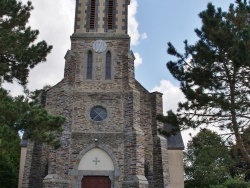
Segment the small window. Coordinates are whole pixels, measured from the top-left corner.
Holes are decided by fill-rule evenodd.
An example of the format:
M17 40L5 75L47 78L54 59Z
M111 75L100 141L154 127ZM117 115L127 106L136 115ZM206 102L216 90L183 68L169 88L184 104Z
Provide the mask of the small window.
M96 13L96 0L91 0L90 3L90 8L89 23L89 29L93 29L91 30L95 29L95 25Z
M96 106L92 108L90 114L90 118L95 121L99 122L107 118L107 113L106 109L101 106Z
M107 29L109 30L114 29L114 0L108 0L107 11Z
M87 79L92 79L92 74L93 60L93 55L91 51L88 52L87 61Z
M46 159L45 170L45 176L43 177L46 177L49 173L49 161L50 160Z
M106 55L106 65L105 70L106 68L105 73L106 71L105 78L106 80L110 80L111 78L111 53L109 50Z

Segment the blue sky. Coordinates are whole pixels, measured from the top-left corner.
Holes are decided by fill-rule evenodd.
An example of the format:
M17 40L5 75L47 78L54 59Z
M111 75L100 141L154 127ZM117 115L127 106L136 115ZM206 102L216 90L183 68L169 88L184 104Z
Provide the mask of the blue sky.
M152 1L142 0L138 0L138 9L136 17L137 17L139 25L139 32L146 32L148 39L140 41L140 44L136 46L132 46L132 49L141 55L143 62L136 70L136 77L146 88L150 90L158 84L160 80L170 80L173 84L178 86L179 84L170 74L166 68L166 62L173 58L166 53L167 43L171 42L178 50L183 51L183 42L186 38L190 43L194 43L197 39L193 29L200 28L201 22L198 16L199 12L206 9L208 2L212 2L217 7L222 7L223 10L227 10L230 3L235 2L232 0L215 0L211 1L203 0L156 0Z
M230 3L234 3L234 0L214 0L210 1L204 0L156 0L152 1L146 0L132 0L129 9L129 31L131 38L131 48L136 56L135 67L135 72L136 78L144 87L150 91L158 91L163 93L164 112L170 109L176 110L178 102L184 100L184 96L179 89L179 83L171 76L166 67L166 62L172 58L166 52L168 42L171 42L178 50L183 51L183 42L186 38L192 45L197 39L194 32L194 28L200 28L201 24L198 13L205 10L208 2L212 2L216 7L220 7L224 10L228 9ZM49 44L53 45L53 52L47 56L47 61L39 65L31 70L30 74L28 87L30 90L41 89L44 85L48 84L53 86L63 78L64 62L64 55L70 47L70 36L73 32L74 24L74 20L75 0L60 0L60 5L58 0L31 0L35 8L32 12L29 24L33 29L38 29L40 33L38 40L46 40ZM22 93L22 88L16 84L8 85L3 86L11 91L14 96ZM185 142L189 139L186 132L184 138ZM20 0L25 3L28 0Z

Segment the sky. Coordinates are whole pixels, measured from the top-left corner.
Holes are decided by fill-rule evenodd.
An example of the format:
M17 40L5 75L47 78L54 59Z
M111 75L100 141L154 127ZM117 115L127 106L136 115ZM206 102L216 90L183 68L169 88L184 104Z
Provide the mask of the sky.
M129 22L128 27L131 40L131 48L134 53L136 58L135 63L135 74L136 78L144 87L150 91L158 91L163 93L163 101L164 113L168 110L176 111L178 102L185 100L183 95L179 89L179 83L171 76L166 67L166 63L173 58L167 54L167 43L170 42L175 46L177 50L182 51L184 46L183 41L187 39L190 44L194 44L197 39L193 29L201 27L201 22L198 16L200 12L206 9L208 2L212 2L217 7L221 7L224 11L228 10L229 4L236 0L153 0L131 0L129 7ZM68 49L70 49L70 36L73 32L74 22L75 0L32 0L34 8L32 12L31 17L28 24L34 29L38 29L40 32L38 40L45 40L48 44L53 45L53 50L47 57L47 61L40 64L30 71L28 88L31 90L40 89L45 85L54 85L60 81L63 77L64 67L64 57ZM5 89L11 90L12 95L17 95L22 93L22 88L16 84L4 84ZM186 144L189 136L186 131L183 136ZM24 3L28 0L20 0Z

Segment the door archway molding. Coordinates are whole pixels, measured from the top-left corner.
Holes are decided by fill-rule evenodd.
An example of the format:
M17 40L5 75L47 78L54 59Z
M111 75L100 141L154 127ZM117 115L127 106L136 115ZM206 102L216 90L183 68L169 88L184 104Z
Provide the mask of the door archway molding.
M81 151L77 157L77 159L73 169L71 169L69 173L70 173L71 176L77 177L77 181L75 185L75 187L81 188L81 181L84 176L107 176L110 178L111 182L111 187L113 188L117 188L119 187L115 179L119 179L118 178L121 174L117 161L112 151L112 149L107 146L101 144L95 145L97 144L93 144L91 145L90 145ZM99 171L93 170L78 170L79 165L84 155L93 149L95 149L95 148L99 149L107 153L107 154L111 159L113 163L114 167L114 170L103 170Z

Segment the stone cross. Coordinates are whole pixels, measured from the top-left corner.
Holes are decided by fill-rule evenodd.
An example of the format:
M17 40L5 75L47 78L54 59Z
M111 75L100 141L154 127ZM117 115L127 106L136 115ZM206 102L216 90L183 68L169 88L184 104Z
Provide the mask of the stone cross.
M98 160L98 159L96 156L95 160L92 161L95 163L96 166L98 162L100 162L100 160Z

